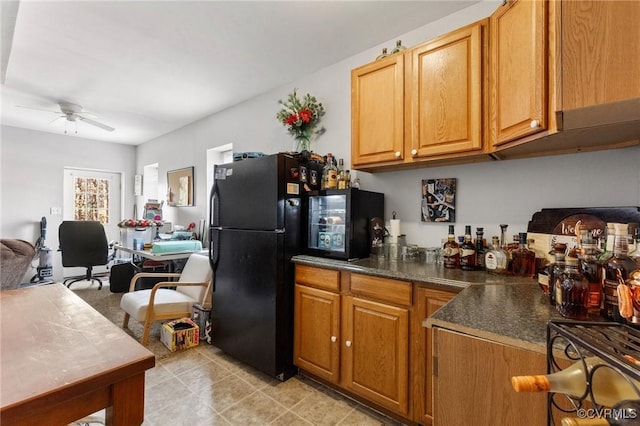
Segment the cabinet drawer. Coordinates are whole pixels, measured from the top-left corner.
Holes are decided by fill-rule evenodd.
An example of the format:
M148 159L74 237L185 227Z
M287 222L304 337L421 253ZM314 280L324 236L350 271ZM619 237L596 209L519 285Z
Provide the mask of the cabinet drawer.
M295 274L295 279L296 283L303 284L335 292L339 292L339 282L340 271L319 268L303 265L296 265Z
M410 282L357 274L351 274L350 281L350 289L352 294L400 305L412 306L412 283Z

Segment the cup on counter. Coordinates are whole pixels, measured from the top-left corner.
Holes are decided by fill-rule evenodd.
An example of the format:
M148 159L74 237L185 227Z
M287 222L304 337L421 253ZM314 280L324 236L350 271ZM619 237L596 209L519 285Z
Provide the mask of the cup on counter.
M425 263L428 264L436 264L438 259L438 254L439 248L435 247L430 247L425 249Z

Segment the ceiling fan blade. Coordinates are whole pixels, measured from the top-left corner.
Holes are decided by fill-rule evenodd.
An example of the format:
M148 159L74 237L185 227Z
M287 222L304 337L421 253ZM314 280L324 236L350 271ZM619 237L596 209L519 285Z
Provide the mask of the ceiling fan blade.
M61 116L57 117L49 122L48 125L50 125L54 123L62 118L66 117L64 116L66 115L59 115Z
M42 111L47 112L59 114L62 112L60 111L47 110L45 109L37 108L26 106L18 105L14 105L17 107L26 109Z
M115 130L114 128L85 117L79 116L81 115L76 115L76 117L82 121L83 121L94 126L98 127L110 132Z

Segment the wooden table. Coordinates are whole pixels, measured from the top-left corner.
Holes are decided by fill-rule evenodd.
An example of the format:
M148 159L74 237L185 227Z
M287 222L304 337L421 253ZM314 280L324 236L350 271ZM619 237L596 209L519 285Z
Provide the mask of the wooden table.
M145 370L155 366L155 355L104 317L62 284L48 285L0 292L1 337L0 342L0 422L3 426L24 425L64 425L106 408L106 425L138 426L143 422Z

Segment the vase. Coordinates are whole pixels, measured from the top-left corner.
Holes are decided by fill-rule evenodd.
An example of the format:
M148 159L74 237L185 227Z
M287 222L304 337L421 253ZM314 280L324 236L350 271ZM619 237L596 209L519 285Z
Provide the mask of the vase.
M306 151L310 151L310 138L305 135L300 135L295 138L297 143L297 151L300 152Z

